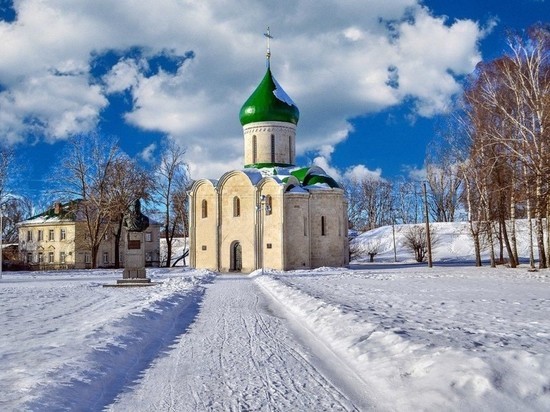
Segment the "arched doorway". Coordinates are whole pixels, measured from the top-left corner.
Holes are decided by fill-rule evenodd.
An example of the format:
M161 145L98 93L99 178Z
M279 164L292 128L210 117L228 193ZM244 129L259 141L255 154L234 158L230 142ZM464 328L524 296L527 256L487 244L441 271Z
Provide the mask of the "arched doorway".
M231 244L230 257L231 261L230 262L230 270L233 271L241 271L242 269L242 248L240 244L240 242L236 241Z

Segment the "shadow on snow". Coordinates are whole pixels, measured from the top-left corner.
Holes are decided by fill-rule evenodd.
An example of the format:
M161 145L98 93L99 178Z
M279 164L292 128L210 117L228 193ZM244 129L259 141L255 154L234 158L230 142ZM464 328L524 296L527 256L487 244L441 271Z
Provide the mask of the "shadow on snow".
M53 383L51 387L45 387L39 397L25 405L27 410L45 410L100 411L115 401L118 395L131 389L156 358L166 355L179 336L186 333L198 314L204 294L204 287L198 287L186 294L176 294L165 300L156 303L151 308L138 313L130 314L116 325L126 332L117 336L117 343L95 349L85 359L86 370L82 370L79 377L63 382L63 371L52 372L49 378Z

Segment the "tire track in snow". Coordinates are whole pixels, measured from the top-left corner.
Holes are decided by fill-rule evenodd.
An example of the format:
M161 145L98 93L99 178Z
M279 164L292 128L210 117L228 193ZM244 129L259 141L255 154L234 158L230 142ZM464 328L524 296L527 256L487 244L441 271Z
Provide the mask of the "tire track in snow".
M288 328L287 321L273 302L266 297L252 279L240 276L223 275L218 277L207 289L197 319L166 357L159 357L144 374L140 382L130 391L124 393L107 409L114 411L138 410L142 411L165 410L189 411L194 410L221 411L277 411L300 410L333 411L356 411L353 403L329 380L320 372L309 353L310 349L298 342ZM168 396L170 401L165 403Z

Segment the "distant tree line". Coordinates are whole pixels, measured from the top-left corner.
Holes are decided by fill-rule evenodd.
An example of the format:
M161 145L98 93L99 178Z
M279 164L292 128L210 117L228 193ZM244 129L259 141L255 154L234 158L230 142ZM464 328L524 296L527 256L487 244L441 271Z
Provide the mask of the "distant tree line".
M459 107L427 152L425 167L430 221L448 222L467 219L475 248L476 264L481 266L481 250L488 246L492 267L507 257L510 266L517 267L516 218L528 219L531 238L530 253L530 266L534 267L536 245L539 268L547 268L550 261L550 105L550 26L538 24L528 29L524 35L512 34L508 36L509 52L491 61L480 63L473 74L467 79ZM350 226L358 230L367 230L394 223L418 223L424 221L421 182L410 177L389 181L379 178L369 177L345 182L349 205Z
M55 202L66 202L78 199L79 212L86 223L86 236L92 256L92 266L96 266L99 247L106 235L115 237L115 267L120 267L119 250L124 216L130 205L139 198L146 206L145 213L162 225L161 235L166 241L166 256L161 257L165 266L170 266L172 259L174 237L188 236L186 190L189 183L188 169L183 157L186 151L172 141L168 141L157 165L148 171L121 150L115 140L97 136L76 136L69 141L65 152L60 155L59 160L46 184L50 201L48 207ZM29 218L35 212L32 203L29 199L14 194L16 165L13 149L0 148L0 205L3 214L2 225L2 238L5 243L18 241L17 223Z
M539 267L546 268L550 259L548 247L548 225L550 214L550 57L550 26L537 25L529 29L526 36L510 35L508 40L510 53L487 63L481 63L470 80L464 96L463 133L469 144L469 152L463 164L462 172L466 187L474 238L484 231L490 242L492 264L495 259L492 239L496 238L505 245L510 265L517 266L518 260L515 231L515 219L519 217L528 218L532 238L537 243ZM530 251L531 266L534 266L534 248L531 244ZM545 231L547 237L545 246Z

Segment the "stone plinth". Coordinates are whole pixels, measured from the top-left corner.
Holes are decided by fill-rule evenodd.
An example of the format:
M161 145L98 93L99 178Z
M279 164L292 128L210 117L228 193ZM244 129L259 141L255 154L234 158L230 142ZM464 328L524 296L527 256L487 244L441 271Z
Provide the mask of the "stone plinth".
M116 284L105 284L102 286L107 287L130 287L149 286L153 286L159 284L155 282L150 281L152 280L148 278L131 278L129 279L118 279Z
M144 240L144 232L135 232L131 231L127 233L127 240L125 248L125 257L124 264L123 279L146 279L145 259Z

